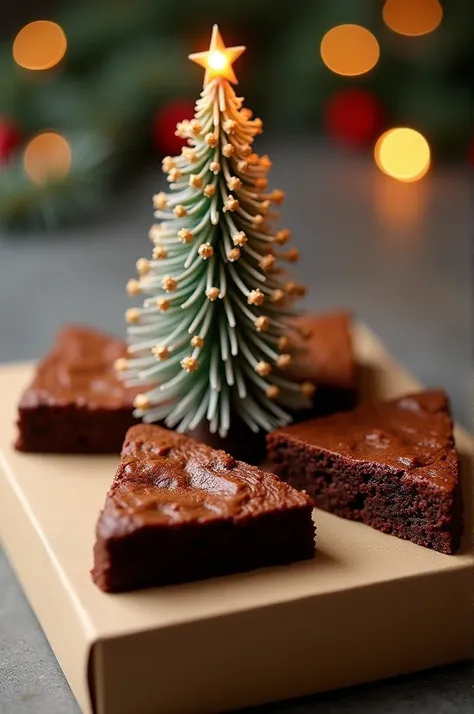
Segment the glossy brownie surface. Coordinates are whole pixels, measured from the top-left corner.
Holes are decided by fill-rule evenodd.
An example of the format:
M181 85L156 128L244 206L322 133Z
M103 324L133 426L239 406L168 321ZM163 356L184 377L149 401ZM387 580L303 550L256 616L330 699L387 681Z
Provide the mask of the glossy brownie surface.
M38 365L32 382L22 396L19 405L17 449L22 451L56 453L119 453L127 429L137 421L133 416L133 399L138 390L125 387L114 371L115 360L126 355L126 346L124 342L94 329L79 325L70 325L63 328L58 335L52 349Z
M97 524L93 577L98 586L107 591L116 591L202 578L312 557L314 549L314 528L311 516L313 504L311 499L269 473L240 461L225 453L158 426L138 425L129 430L122 451L122 459Z
M125 388L114 369L115 360L126 355L126 346L124 342L94 329L79 325L67 325L60 331L50 352L39 364L33 381L22 397L20 406L31 408L40 405L75 405L81 407L115 409L130 407L137 390Z
M447 397L443 391L429 391L386 402L376 402L363 405L351 411L281 429L277 431L293 439L335 453L353 463L361 461L384 465L396 471L426 479L450 491L458 479L458 459L454 446L452 421L448 409Z
M309 506L311 502L308 496L293 489L273 475L258 468L237 460L223 451L219 451L168 429L150 425L138 425L129 430L122 451L122 460L108 496L108 504L115 515L123 513L140 525L144 523L171 523L196 521L203 522L224 518L243 519L275 509Z

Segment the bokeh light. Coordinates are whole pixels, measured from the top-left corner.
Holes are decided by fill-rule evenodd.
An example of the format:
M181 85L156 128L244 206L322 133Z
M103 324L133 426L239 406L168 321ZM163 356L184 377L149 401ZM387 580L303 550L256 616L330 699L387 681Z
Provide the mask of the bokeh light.
M376 162L379 168L388 175L401 181L409 182L418 180L424 176L430 167L430 150L427 140L418 132L406 126L387 130L377 141L374 152Z
M329 97L325 104L322 118L325 131L328 135L345 144L362 147L373 143L374 139L378 136L383 125L383 118L384 112L381 104L377 97L365 88L350 86L339 90Z
M442 6L438 0L386 0L383 9L383 18L388 27L397 33L408 36L420 36L431 32L436 29L441 22L443 14Z
M26 146L24 154L24 166L26 173L34 183L43 184L51 180L55 180L63 178L68 174L71 164L71 149L66 139L59 134L52 132L44 132L33 137Z
M325 34L321 42L320 49L322 60L330 70L338 74L348 76L356 76L370 71L376 64L380 55L379 45L374 35L364 27L353 24L345 24L334 27Z
M30 23L21 29L13 42L13 58L18 65L28 70L47 70L59 63L65 55L67 47L67 39L61 27L52 21L41 20Z

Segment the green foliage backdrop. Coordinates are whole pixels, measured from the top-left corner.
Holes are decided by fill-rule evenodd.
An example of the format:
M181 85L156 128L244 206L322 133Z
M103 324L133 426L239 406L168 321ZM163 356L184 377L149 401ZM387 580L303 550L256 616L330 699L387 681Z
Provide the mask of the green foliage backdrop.
M413 38L398 36L383 24L381 0L300 0L296 3L262 0L240 0L236 4L213 0L185 3L166 0L89 0L65 8L49 19L59 22L69 40L66 57L57 68L44 72L27 72L16 66L12 58L12 38L0 47L0 135L5 119L19 129L24 140L0 167L0 222L9 227L50 226L73 220L99 205L120 177L153 147L157 156L168 151L166 131L160 137L153 129L155 119L172 99L194 98L199 88L199 77L186 55L207 45L212 23L219 23L227 44L246 44L248 49L237 70L247 101L264 117L267 130L281 135L328 130L324 120L327 103L345 87L361 87L375 97L383 110L385 126L408 125L420 130L429 141L436 160L466 158L469 152L470 132L469 94L474 56L474 31L469 0L453 0L443 3L444 15L441 26L427 37ZM354 79L332 74L321 61L318 48L325 31L340 23L359 23L375 33L381 48L381 60L371 72ZM70 138L73 154L72 170L65 179L40 186L31 184L20 163L25 140L44 129L53 129Z

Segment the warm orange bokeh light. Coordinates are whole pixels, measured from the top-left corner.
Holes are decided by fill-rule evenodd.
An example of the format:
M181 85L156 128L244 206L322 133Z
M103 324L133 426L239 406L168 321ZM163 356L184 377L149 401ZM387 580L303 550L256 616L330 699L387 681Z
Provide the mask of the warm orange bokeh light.
M43 184L50 180L60 179L68 174L71 164L71 150L69 145L65 138L58 134L53 132L44 132L34 137L27 145L24 154L24 167L26 172L32 181L39 184Z
M408 36L420 36L431 32L436 29L441 22L443 14L442 8L438 0L386 0L383 9L383 18L388 27L397 33Z
M345 24L333 28L326 33L321 42L320 50L323 61L329 69L338 74L349 76L356 76L367 72L373 68L379 59L380 51L377 40L371 32L362 26L351 24Z
M26 69L33 70L44 70L49 69L59 63L66 53L67 45L67 39L61 27L52 21L34 21L22 28L16 37L13 44L13 58L17 64Z
M408 127L401 127L388 130L378 140L374 152L376 163L383 172L401 181L409 182L418 180L424 176L430 167L430 150L427 140L418 132Z

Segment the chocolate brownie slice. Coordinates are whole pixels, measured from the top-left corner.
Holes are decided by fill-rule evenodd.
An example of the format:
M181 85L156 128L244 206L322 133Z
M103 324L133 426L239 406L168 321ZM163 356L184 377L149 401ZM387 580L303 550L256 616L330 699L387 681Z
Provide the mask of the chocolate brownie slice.
M350 412L342 413L277 430L267 436L268 455L275 465L275 471L292 485L306 490L314 499L317 506L339 516L363 522L377 529L444 553L453 553L458 549L462 530L462 506L458 458L455 447L447 397L442 391L427 391L392 400L365 404Z
M314 554L314 527L312 519L313 501L274 476L185 436L158 426L138 425L128 431L122 452L122 459L97 524L92 578L103 591L116 592L195 580L312 558Z
M57 336L52 350L38 365L33 381L20 399L18 423L19 433L15 446L19 451L61 453L119 453L128 428L138 421L133 416L133 399L138 390L126 388L116 375L114 369L115 360L126 355L126 343L88 327L72 325L63 328Z
M351 332L351 314L345 310L299 317L294 321L305 337L305 346L307 350L301 357L297 357L292 372L293 378L301 382L310 380L316 387L313 399L313 409L296 415L295 420L299 420L317 416L322 416L354 408L357 402L358 394L357 368Z

